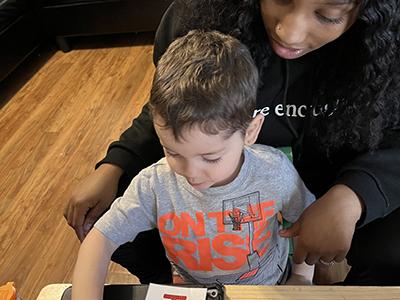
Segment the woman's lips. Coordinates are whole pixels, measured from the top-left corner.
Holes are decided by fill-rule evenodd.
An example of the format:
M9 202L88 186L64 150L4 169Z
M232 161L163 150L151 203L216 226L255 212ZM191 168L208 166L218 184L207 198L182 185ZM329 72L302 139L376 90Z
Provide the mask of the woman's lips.
M284 46L272 38L271 39L271 45L273 49L276 53L279 56L286 59L295 59L305 54L305 50L303 49L299 49L291 48Z

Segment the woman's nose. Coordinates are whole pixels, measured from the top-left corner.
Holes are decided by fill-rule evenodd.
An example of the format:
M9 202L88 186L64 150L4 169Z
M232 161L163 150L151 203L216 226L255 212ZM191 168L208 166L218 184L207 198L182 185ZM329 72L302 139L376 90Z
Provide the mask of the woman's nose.
M308 22L306 17L298 13L294 12L290 12L285 15L277 24L275 28L275 32L277 36L284 45L291 48L300 48L304 47L304 43L306 39L308 27Z

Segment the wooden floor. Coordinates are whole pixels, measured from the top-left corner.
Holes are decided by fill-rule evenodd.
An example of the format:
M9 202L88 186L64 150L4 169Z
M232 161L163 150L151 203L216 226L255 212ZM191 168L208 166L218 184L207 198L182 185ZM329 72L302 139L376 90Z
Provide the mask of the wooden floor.
M46 284L70 282L79 244L73 232L68 226L62 215L63 208L69 197L71 189L93 169L95 163L104 155L108 145L127 127L147 99L154 70L152 64L152 34L143 34L92 39L88 38L75 42L73 51L64 53L53 48L45 47L35 53L27 62L0 85L0 240L0 284L13 280L23 300L36 299L39 292ZM111 266L109 282L134 282L137 280L121 268Z

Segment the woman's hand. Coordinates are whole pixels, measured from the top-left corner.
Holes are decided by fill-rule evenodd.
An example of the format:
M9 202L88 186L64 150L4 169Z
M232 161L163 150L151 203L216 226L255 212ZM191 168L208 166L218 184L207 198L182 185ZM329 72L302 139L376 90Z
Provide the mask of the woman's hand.
M75 231L81 242L88 233L96 221L111 204L115 198L117 192L119 179L123 172L121 168L110 164L103 164L79 184L72 192L70 200L64 210L64 216L69 224Z
M295 222L291 228L280 231L282 237L297 237L297 245L293 257L293 261L298 264L305 262L311 265L321 261L328 263L334 261L339 262L344 259L351 245L356 223L359 219L362 213L363 205L357 195L348 187L344 185L335 185L324 195L305 210L299 219Z

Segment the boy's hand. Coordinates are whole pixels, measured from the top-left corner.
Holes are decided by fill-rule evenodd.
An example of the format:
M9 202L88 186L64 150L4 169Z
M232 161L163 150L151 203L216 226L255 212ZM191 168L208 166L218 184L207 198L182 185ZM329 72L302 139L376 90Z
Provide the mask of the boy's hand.
M109 164L103 164L77 186L73 191L70 199L64 210L64 216L69 224L75 231L81 242L97 220L110 205L115 198L118 187L118 181L123 172L119 167Z
M327 193L315 202L304 211L299 220L295 222L291 228L280 231L281 237L293 237L297 236L297 245L293 257L293 261L298 264L305 262L310 265L317 263L320 260L327 262L335 261L339 262L344 259L351 245L356 223L360 218L362 211L362 203L356 194L348 187L344 185L335 185Z
M72 289L72 300L99 300L103 299L103 293L105 280L109 263L113 252L117 249L118 245L115 244L95 228L95 229L90 232L83 242L80 247L76 264L73 272Z

